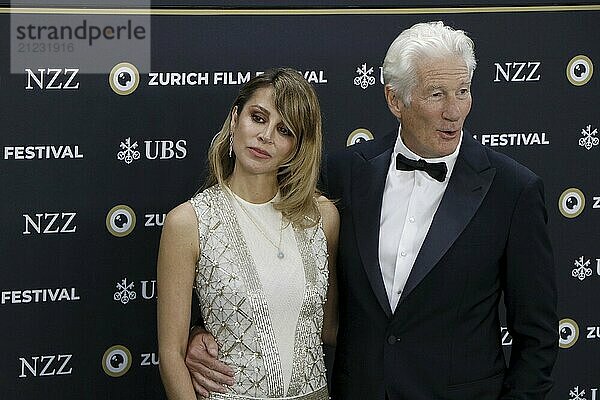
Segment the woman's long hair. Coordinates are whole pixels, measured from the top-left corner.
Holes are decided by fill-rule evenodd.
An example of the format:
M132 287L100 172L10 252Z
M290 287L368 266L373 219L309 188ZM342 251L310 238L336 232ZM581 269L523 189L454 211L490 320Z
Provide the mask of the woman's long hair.
M232 114L236 106L239 115L246 103L259 88L273 87L274 104L284 123L291 131L295 140L294 150L285 162L280 166L277 174L280 197L280 201L274 204L275 208L281 211L284 216L296 226L303 227L314 226L319 220L320 216L315 199L317 193L316 188L322 155L322 123L319 103L315 90L302 76L298 71L288 68L275 68L267 71L263 74L255 77L241 87L239 94L235 100L221 129L211 143L208 155L209 172L204 188L219 184L223 186L233 171L235 163L235 153L229 156L230 130Z

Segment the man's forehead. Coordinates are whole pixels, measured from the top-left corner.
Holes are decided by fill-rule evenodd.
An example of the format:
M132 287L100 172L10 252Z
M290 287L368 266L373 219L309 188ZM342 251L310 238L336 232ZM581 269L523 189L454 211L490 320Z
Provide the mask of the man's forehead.
M451 83L456 83L465 84L470 83L471 78L467 67L458 65L430 65L419 69L418 73L419 83L423 86L445 86Z

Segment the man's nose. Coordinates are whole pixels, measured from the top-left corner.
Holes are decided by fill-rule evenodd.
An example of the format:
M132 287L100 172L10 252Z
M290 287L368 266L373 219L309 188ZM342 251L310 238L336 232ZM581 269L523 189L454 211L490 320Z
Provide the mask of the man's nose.
M452 121L457 121L459 120L461 116L461 112L457 99L447 99L447 103L442 114L442 117L447 120Z

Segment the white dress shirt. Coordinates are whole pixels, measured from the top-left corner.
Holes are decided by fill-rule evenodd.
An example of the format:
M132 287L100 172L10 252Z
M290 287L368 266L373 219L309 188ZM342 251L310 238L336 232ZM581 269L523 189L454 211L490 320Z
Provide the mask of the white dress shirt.
M431 177L425 171L400 171L396 169L396 155L400 153L410 159L416 160L423 159L407 148L400 137L401 125L391 158L384 190L379 235L379 260L381 272L391 309L395 310L409 275L429 229L446 188L455 164L462 140L462 134L456 150L450 155L438 158L425 159L428 162L445 162L448 170L445 181L440 182Z

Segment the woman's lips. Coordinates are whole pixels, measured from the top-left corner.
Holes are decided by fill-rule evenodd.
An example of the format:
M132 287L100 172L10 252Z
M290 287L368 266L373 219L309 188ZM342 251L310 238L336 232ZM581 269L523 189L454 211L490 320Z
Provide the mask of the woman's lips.
M259 148L253 147L249 147L250 152L254 155L259 158L265 158L263 159L269 158L271 157L269 153L266 151Z

